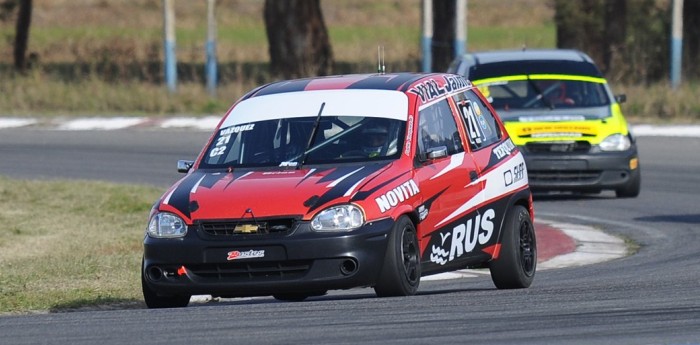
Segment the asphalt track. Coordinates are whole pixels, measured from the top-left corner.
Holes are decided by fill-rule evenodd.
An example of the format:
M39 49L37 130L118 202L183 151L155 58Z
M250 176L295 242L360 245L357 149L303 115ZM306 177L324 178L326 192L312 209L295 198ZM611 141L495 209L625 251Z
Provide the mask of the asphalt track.
M423 282L417 296L402 298L376 298L370 288L338 291L300 303L283 303L270 298L228 300L224 302L197 304L185 309L169 310L124 309L0 317L0 344L192 344L250 343L273 344L381 344L472 343L513 344L700 344L700 208L697 201L700 190L700 138L640 137L642 194L636 199L617 199L609 192L591 196L557 195L538 195L535 200L536 218L557 224L586 225L640 246L635 254L620 259L582 266L538 271L533 287L523 290L496 290L486 273L467 278ZM101 179L120 182L153 184L164 188L179 177L175 170L175 160L194 158L208 136L208 132L144 130L96 132L53 131L37 129L0 129L0 174L15 177Z

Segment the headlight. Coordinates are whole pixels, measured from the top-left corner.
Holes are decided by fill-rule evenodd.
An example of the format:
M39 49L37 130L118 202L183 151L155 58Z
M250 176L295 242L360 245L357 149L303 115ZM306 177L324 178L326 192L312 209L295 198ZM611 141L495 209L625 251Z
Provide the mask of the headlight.
M147 232L150 237L159 238L171 238L184 237L187 232L187 227L184 221L176 215L171 213L164 212L154 215L150 220Z
M631 147L631 143L628 137L624 135L620 134L613 134L604 139L599 145L602 151L623 151L627 150Z
M364 217L360 208L356 206L347 204L349 205L344 205L334 206L322 211L312 219L311 224L312 229L318 231L349 231L361 227L364 223Z

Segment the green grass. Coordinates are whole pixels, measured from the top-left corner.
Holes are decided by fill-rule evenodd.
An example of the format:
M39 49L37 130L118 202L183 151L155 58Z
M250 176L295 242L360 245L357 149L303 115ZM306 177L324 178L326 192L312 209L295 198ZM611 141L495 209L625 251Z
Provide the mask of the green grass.
M159 84L128 81L113 83L93 77L70 82L39 74L24 76L16 76L0 83L0 115L22 117L50 118L60 116L95 116L95 114L106 116L114 115L141 116L145 115L156 116L166 116L170 114L221 114L238 98L245 92L255 86L255 81L228 84L218 88L217 97L211 97L203 86L197 83L179 83L177 94L170 94L164 86Z
M162 192L159 188L83 181L25 181L0 177L0 197L9 207L0 208L0 267L0 313L21 313L34 311L57 310L105 304L117 304L142 305L139 272L142 249L142 240L150 207Z
M468 44L470 50L510 49L521 49L522 47L535 48L552 48L556 46L555 28L553 24L546 24L546 25L526 27L515 30L505 27L480 27L470 28L468 32Z

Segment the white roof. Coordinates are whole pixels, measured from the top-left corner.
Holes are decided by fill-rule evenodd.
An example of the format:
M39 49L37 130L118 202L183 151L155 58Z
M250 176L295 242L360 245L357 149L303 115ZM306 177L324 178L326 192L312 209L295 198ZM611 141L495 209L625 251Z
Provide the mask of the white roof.
M391 90L347 89L337 90L316 90L281 93L252 97L241 102L234 107L227 116L221 128L265 120L287 118L317 116L322 104L325 103L321 116L352 116L379 117L395 119L406 121L408 116L408 98L403 92Z

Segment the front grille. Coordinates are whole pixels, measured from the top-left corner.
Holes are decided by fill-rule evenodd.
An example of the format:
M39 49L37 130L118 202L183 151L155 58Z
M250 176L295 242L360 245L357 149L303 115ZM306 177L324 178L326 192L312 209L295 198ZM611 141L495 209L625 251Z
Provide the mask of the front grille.
M213 280L224 282L252 282L279 281L299 279L305 275L311 267L312 260L300 260L296 261L262 262L240 262L232 263L204 264L188 266L189 272L202 279Z
M571 183L577 182L579 183L595 181L600 178L602 171L576 171L578 170L570 171L528 171L528 178L530 182L534 184L541 183L556 183L560 182Z
M200 221L196 223L197 228L202 232L212 236L225 236L248 235L261 235L270 234L285 235L291 233L297 222L296 218L286 218L264 219L254 220L246 217L247 219L218 221Z
M527 152L536 153L586 153L590 151L591 146L589 142L585 141L577 141L573 142L532 142L525 145Z

